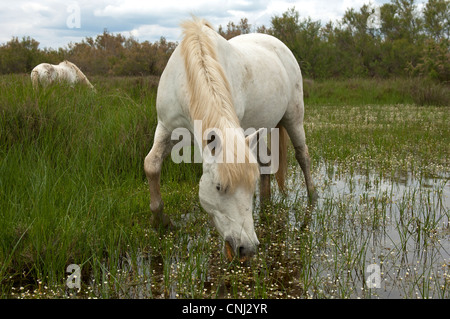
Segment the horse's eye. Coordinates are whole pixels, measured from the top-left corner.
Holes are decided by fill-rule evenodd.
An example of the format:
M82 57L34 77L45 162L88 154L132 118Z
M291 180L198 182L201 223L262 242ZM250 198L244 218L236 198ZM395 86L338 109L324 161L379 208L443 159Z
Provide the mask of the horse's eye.
M216 187L217 191L225 193L227 193L228 189L228 186L224 187L226 188L224 189L221 184L217 184Z

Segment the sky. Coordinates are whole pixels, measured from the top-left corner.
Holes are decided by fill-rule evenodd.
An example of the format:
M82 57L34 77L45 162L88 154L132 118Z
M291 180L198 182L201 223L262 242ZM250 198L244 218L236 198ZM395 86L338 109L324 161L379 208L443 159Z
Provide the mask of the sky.
M341 19L347 9L352 8L358 10L365 4L371 3L375 7L391 1L385 0L287 0L280 1L270 0L249 1L245 0L224 0L220 1L204 0L151 0L147 1L139 0L71 0L67 1L55 0L42 0L38 1L22 0L0 0L0 44L4 44L13 37L29 36L40 43L40 48L54 48L65 47L71 42L76 43L87 37L95 37L106 29L110 32L115 34L120 33L125 36L132 36L141 41L157 41L162 36L171 41L181 41L181 32L179 25L184 19L189 19L192 14L210 21L216 29L221 25L225 27L231 21L238 23L240 19L245 17L253 27L264 25L269 27L272 16L279 16L288 9L294 7L299 12L302 19L309 17L315 21L320 21L325 24L329 21L337 21ZM427 1L417 0L417 4Z

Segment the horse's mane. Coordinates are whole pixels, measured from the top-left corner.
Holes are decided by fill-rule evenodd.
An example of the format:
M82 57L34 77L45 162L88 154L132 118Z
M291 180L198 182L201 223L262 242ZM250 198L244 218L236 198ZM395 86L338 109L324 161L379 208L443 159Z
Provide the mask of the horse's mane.
M234 163L223 162L218 164L219 179L223 187L235 188L234 186L241 185L249 189L254 189L256 180L259 176L258 167L246 143L244 143L245 150L237 150L245 152L245 163L237 163L234 138L244 138L243 131L239 133L240 125L239 120L236 114L232 99L230 86L223 69L217 58L216 46L220 36L214 32L210 23L202 19L195 18L191 21L186 21L181 25L184 37L181 43L181 51L184 61L190 98L189 112L192 120L202 120L202 133L208 128L216 128L222 131L222 149L225 160L227 150L233 149L234 155ZM225 132L227 128L235 128L232 138L227 140ZM207 142L203 141L203 148ZM249 162L251 157L253 161Z

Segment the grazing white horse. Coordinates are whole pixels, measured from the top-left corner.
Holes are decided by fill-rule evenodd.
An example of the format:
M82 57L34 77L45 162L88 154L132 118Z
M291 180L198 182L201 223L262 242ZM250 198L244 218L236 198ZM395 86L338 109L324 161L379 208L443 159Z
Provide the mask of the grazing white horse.
M38 65L32 70L31 75L31 79L34 90L38 88L39 84L44 87L46 87L52 84L59 82L65 82L73 86L78 83L86 85L91 88L95 90L93 86L86 77L76 65L68 61L64 61L56 65L46 63L42 63Z
M182 24L184 39L173 53L161 77L158 89L156 105L158 119L153 145L144 162L144 168L149 183L150 203L154 225L170 225L170 220L164 213L160 190L160 174L163 160L172 151L171 133L178 128L187 128L194 136L199 145L203 147L207 144L203 134L209 127L218 130L235 127L233 139L244 142L246 163L219 163L211 160L212 154L206 146L203 152L203 172L199 187L199 197L201 205L212 218L217 230L224 240L225 253L229 259L238 256L243 262L255 254L259 242L255 233L252 212L253 197L259 175L258 164L251 160L253 155L248 150L249 139L259 135L255 134L246 138L242 129L255 128L280 128L280 167L277 178L279 185L283 187L286 162L286 131L295 147L295 156L303 171L310 200L317 197L310 171L310 160L303 126L304 108L301 70L292 53L282 42L271 36L263 34L250 34L238 36L228 41L215 32L207 21L195 18ZM203 129L202 136L195 136L194 127L195 120L202 120ZM229 141L222 137L221 143L224 150L229 146Z

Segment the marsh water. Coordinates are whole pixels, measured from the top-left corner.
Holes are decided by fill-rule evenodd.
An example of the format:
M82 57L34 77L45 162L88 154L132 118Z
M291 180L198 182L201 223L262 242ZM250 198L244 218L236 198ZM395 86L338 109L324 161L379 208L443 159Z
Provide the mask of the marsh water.
M337 290L349 290L348 297L409 298L441 298L449 295L450 273L450 228L449 219L450 197L449 171L433 175L417 174L405 171L400 171L383 175L376 171L366 170L341 169L337 164L322 164L315 174L321 196L316 206L312 211L310 230L318 236L323 236L322 231L327 231L332 238L327 245L317 245L316 257L325 256L317 259L317 269L328 276ZM369 289L366 283L371 274L369 265L379 266L380 282L378 287ZM329 225L325 227L316 221L322 218L328 220ZM293 184L302 177L297 173L290 179ZM345 259L353 267L344 267ZM298 201L298 196L291 195L291 200ZM295 226L296 221L293 215L291 220Z
M255 199L255 223L259 239L261 243L258 254L249 268L229 263L223 258L221 241L214 228L202 219L205 213L201 210L182 216L178 222L181 227L202 223L195 235L180 232L170 233L171 240L160 239L162 244L171 246L161 248L159 252L149 251L127 256L122 263L120 273L115 275L115 282L121 282L118 294L130 298L334 298L448 298L450 293L450 229L449 218L450 196L449 171L444 171L432 176L423 174L415 175L409 172L396 172L382 175L375 170L359 170L323 163L313 171L320 198L313 207L307 204L307 198L302 176L299 170L289 172L287 197L273 190L274 205L270 210L269 217L263 218L263 212L259 211L257 195ZM276 189L274 181L271 189Z

